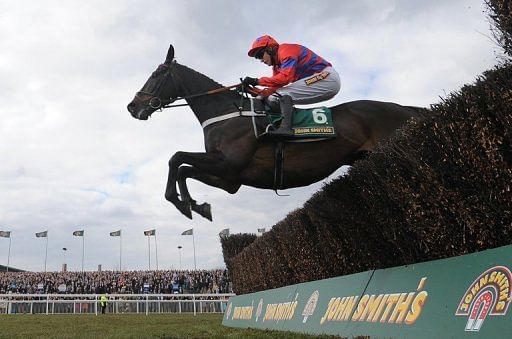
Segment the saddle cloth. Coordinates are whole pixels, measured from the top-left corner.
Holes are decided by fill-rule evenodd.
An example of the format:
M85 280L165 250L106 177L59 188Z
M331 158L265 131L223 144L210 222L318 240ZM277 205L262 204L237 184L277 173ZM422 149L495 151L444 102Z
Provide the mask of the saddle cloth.
M315 138L320 138L324 139L337 137L336 136L330 108L325 107L317 107L313 108L303 109L295 108L292 121L292 130L294 134L294 139ZM271 127L275 129L279 127L279 125L283 118L281 115L272 113L267 115L268 125L266 131Z

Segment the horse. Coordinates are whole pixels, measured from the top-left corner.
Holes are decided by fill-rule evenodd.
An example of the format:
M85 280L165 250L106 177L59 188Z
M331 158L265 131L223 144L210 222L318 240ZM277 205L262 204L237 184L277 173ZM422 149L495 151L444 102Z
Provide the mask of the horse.
M207 202L199 204L191 197L185 180L191 178L234 195L242 185L277 190L276 179L275 141L262 141L255 132L254 120L263 121L261 114L242 114L255 104L253 99L236 90L225 87L206 76L174 60L174 48L170 44L165 61L155 70L127 107L130 114L136 119L147 120L155 111L170 107L175 100L184 99L193 112L203 128L205 152L177 152L169 159L169 172L164 198L172 203L185 216L192 220L192 210L212 222L211 205ZM301 143L285 142L284 160L281 165L282 176L278 189L284 189L306 186L324 179L343 165L351 165L373 150L378 143L388 138L409 119L421 117L422 108L387 102L360 100L340 104L330 108L336 135L333 139Z

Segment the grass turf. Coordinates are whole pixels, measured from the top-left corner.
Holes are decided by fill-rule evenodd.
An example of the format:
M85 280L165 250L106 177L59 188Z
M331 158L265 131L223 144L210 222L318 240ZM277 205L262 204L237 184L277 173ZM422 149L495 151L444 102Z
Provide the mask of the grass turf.
M101 315L0 315L0 338L318 338L318 336L311 336L285 332L267 331L248 329L237 329L221 326L222 314L186 315L182 314L160 315L120 315L109 314Z

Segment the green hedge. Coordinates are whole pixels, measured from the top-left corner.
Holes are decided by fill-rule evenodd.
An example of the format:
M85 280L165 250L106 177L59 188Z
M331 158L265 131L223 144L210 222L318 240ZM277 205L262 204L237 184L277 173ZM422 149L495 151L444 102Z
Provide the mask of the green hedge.
M508 55L512 57L512 1L508 0L487 0L486 3L490 10L489 16L493 20L495 27L493 31L495 38L500 45Z

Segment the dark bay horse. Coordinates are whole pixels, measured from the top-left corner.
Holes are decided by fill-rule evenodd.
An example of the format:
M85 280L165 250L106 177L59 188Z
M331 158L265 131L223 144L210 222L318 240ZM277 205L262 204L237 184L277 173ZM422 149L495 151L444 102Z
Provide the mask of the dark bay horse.
M128 110L135 119L147 120L152 113L165 107L179 98L184 98L203 127L206 152L196 153L180 151L173 155L169 162L169 172L165 198L176 206L179 211L190 219L193 211L212 221L210 205L207 203L199 204L191 198L186 183L186 178L191 178L234 194L243 185L266 189L275 189L274 155L274 143L261 141L255 134L253 121L264 118L241 116L239 112L250 110L251 100L232 90L220 91L216 94L202 95L207 92L223 87L211 79L195 71L174 61L174 49L171 44L164 63L157 68L128 106ZM332 115L337 137L329 140L303 143L286 143L283 167L282 166L283 180L280 189L284 189L309 185L325 178L343 165L350 165L364 154L372 150L379 141L387 138L410 118L421 116L421 108L404 106L393 103L363 100L350 102L331 107Z

